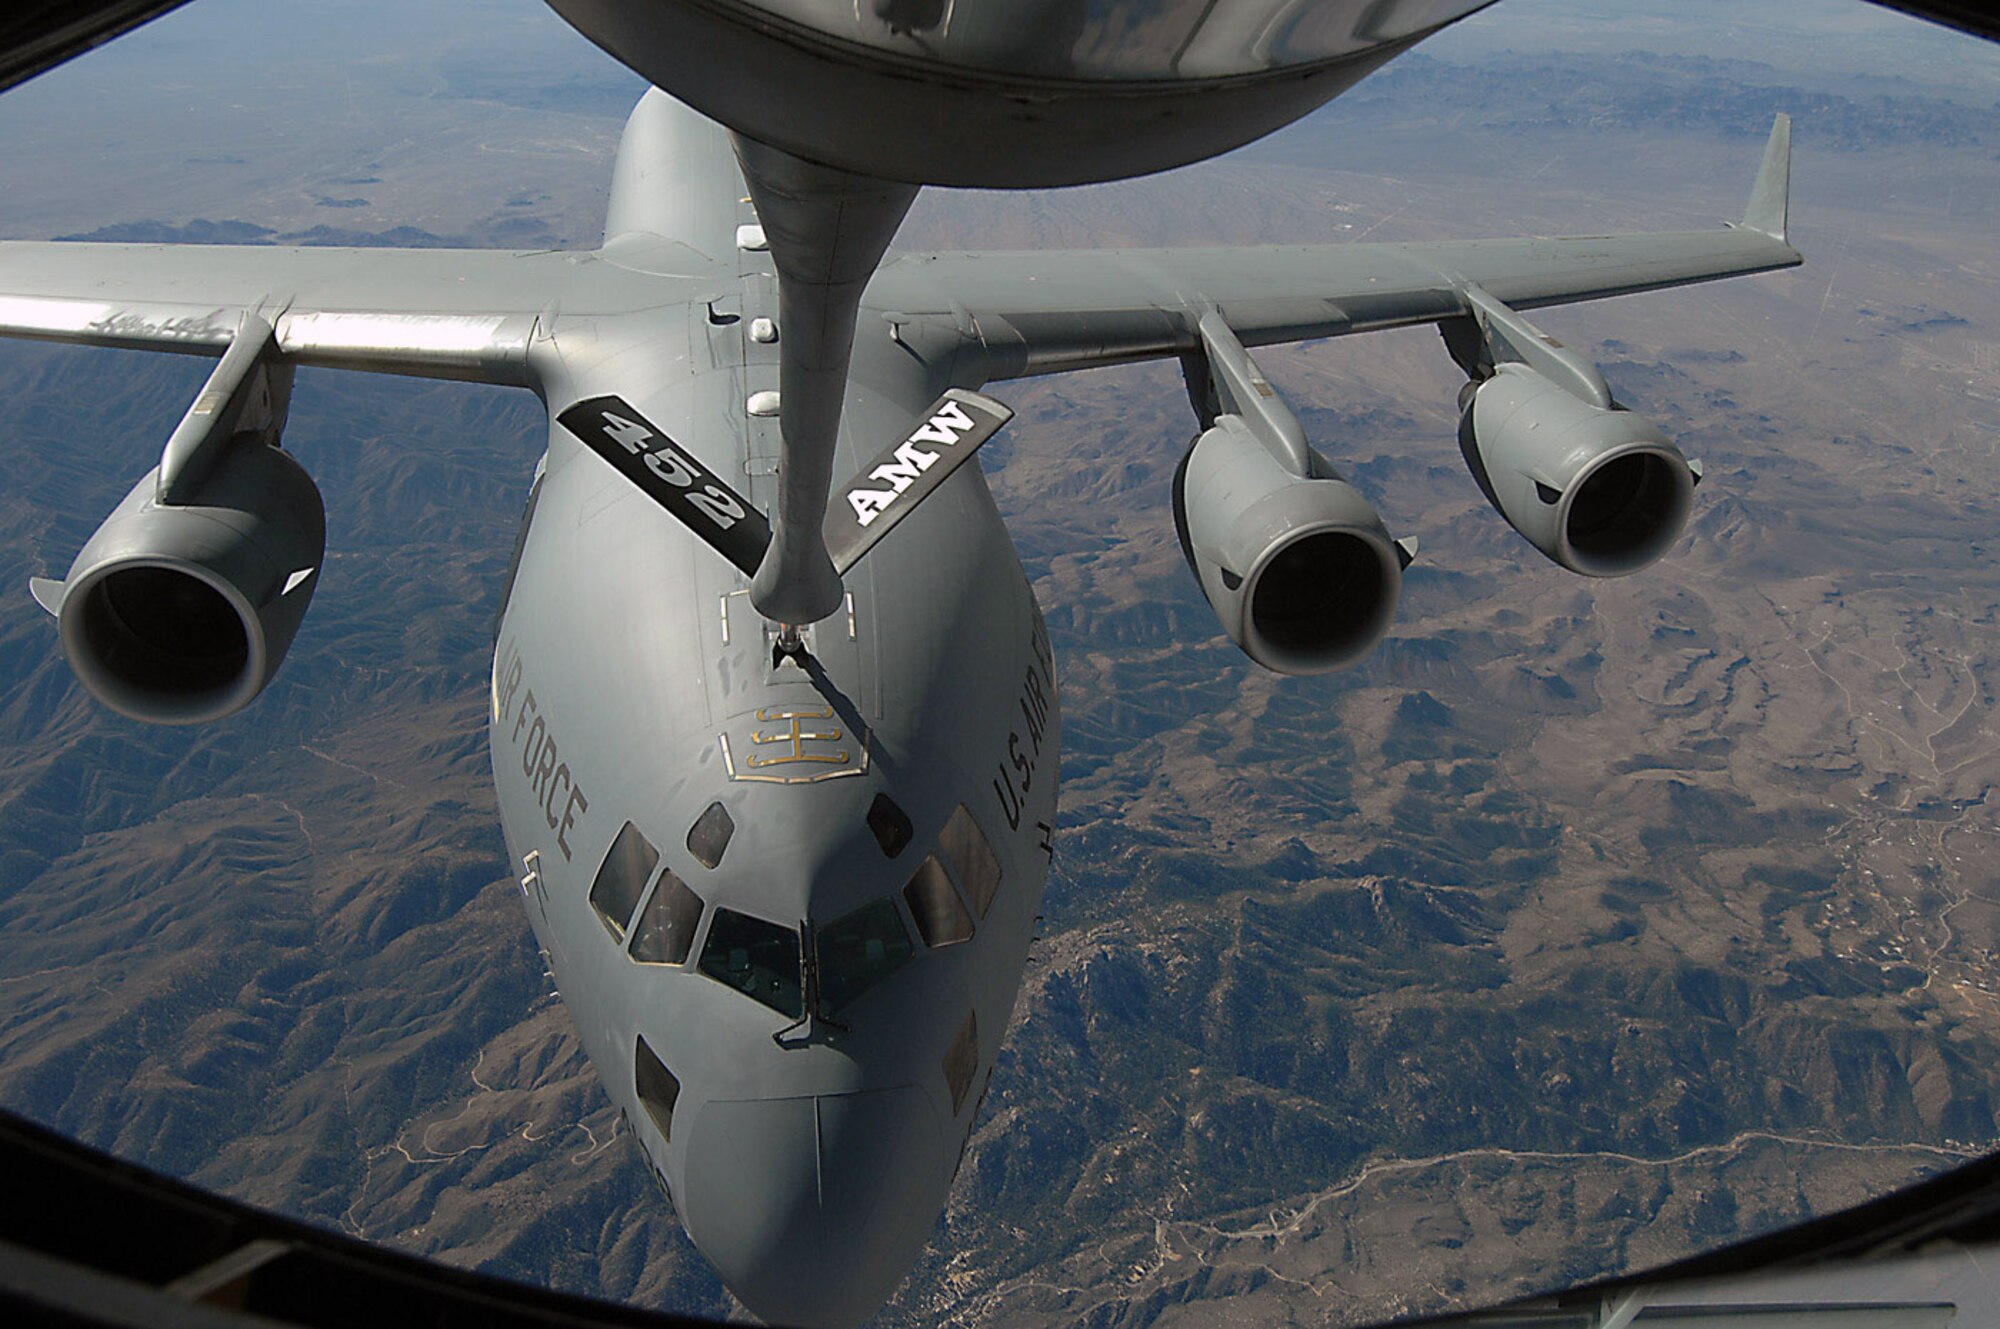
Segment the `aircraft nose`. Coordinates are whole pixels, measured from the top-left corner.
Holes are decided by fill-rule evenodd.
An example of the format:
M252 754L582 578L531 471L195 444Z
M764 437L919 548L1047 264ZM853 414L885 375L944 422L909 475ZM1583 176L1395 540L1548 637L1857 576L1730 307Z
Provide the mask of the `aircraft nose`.
M938 1216L943 1187L940 1128L934 1111L919 1088L903 1088L838 1095L710 1102L697 1115L688 1138L686 1174L676 1198L689 1234L727 1286L752 1313L772 1324L831 1329L858 1324L887 1300L914 1261Z

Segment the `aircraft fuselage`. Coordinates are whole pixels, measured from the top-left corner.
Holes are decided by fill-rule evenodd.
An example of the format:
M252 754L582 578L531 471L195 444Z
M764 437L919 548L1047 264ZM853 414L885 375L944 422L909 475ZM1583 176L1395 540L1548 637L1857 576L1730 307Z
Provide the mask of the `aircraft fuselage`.
M902 1278L939 1216L1018 991L1050 858L1060 734L1052 654L1033 595L978 467L963 467L847 575L843 611L803 630L810 661L773 660L778 630L751 607L746 577L553 418L569 403L612 399L590 421L664 473L691 458L761 507L770 501L779 453L778 421L759 404L777 388L777 287L723 146L680 144L676 236L613 236L604 256L650 273L685 274L686 302L571 324L552 311L530 349L553 419L496 641L490 740L501 818L531 925L590 1057L697 1245L737 1296L766 1319L847 1322L871 1312ZM848 470L903 433L947 381L864 307L840 447ZM654 137L720 133L656 98Z

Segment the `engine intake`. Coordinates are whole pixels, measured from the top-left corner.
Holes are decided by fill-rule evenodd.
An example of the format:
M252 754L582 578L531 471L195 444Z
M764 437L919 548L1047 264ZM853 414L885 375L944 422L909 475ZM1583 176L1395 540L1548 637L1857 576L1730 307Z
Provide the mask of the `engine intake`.
M1184 554L1225 632L1254 661L1276 671L1294 674L1322 673L1354 661L1371 649L1388 627L1398 599L1403 558L1371 505L1314 453L1315 470L1324 478L1302 478L1285 470L1236 415L1224 415L1196 439L1174 479L1174 509Z
M1523 364L1501 363L1490 378L1466 385L1458 439L1468 466L1490 502L1531 544L1559 565L1584 575L1603 577L1628 575L1657 560L1676 542L1690 514L1694 476L1681 453L1658 428L1636 415L1587 403Z
M248 705L274 677L308 607L325 547L324 508L316 486L298 463L282 450L245 436L230 444L186 503L160 503L157 467L140 481L86 543L64 581L57 617L60 643L75 674L94 696L124 716L157 723L191 724L222 718Z

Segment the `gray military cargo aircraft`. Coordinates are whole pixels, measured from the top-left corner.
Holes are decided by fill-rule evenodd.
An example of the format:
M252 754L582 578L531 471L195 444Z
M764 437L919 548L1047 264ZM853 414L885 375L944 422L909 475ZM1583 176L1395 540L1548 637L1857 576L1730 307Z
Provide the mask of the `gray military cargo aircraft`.
M489 735L503 828L534 929L588 1051L693 1239L745 1306L774 1321L852 1324L881 1304L916 1257L944 1204L1018 991L1052 848L1060 738L1054 661L1035 601L971 455L1010 415L981 388L1014 377L1177 356L1200 427L1173 485L1182 549L1227 633L1259 664L1303 674L1355 660L1385 632L1411 554L1311 443L1250 354L1260 344L1435 322L1465 372L1460 445L1482 492L1539 551L1577 573L1618 576L1652 562L1679 537L1698 473L1657 429L1618 407L1599 371L1528 324L1521 310L1787 266L1788 124L1776 125L1742 223L1705 233L1441 244L883 257L921 182L1040 186L1137 173L1201 158L1285 123L1477 4L1475 0L1270 0L1101 11L1066 0L1010 4L883 0L851 14L798 0L550 0L593 41L730 128L652 91L633 113L617 158L603 245L582 253L0 244L0 334L211 355L218 364L161 455L58 580L33 583L81 682L114 710L144 720L197 724L246 706L274 677L318 583L326 530L317 488L279 443L298 365L469 379L535 390L552 417L498 620Z
M1040 612L971 453L1009 414L981 389L1011 378L1178 355L1202 426L1175 482L1175 505L1188 561L1231 638L1269 668L1306 673L1354 660L1386 630L1409 550L1312 446L1248 347L1433 322L1468 375L1460 440L1477 485L1537 550L1584 575L1627 574L1666 552L1687 518L1696 472L1657 429L1618 407L1597 370L1535 329L1519 310L1787 267L1788 123L1778 120L1740 223L1691 233L1398 245L899 255L866 277L835 455L856 477L836 490L822 532L840 587L833 614L790 624L759 610L754 592L784 474L779 351L791 334L766 228L723 130L655 90L633 112L617 158L604 243L592 251L527 253L28 243L0 244L0 334L218 356L215 370L149 472L90 539L63 579L33 585L80 680L119 713L172 724L212 720L249 704L276 672L321 575L325 526L317 488L278 442L297 365L484 381L538 392L551 414L498 624L489 736L502 822L530 919L588 1052L695 1242L746 1307L776 1322L854 1323L886 1299L921 1249L945 1201L1019 988L1051 851L1060 738L1055 668Z
M934 390L1151 355L1181 356L1204 429L1176 488L1188 558L1239 643L1280 668L1315 668L1369 639L1369 553L1388 582L1379 535L1328 478L1241 346L1433 321L1471 378L1461 442L1486 495L1545 552L1584 572L1624 571L1670 543L1685 496L1672 451L1634 419L1611 419L1598 377L1531 331L1513 310L1796 264L1785 238L1782 124L1742 227L1692 236L1275 251L904 257L871 277L848 405L896 446L849 491L853 523L826 533L830 561L849 570L833 613L764 669L784 625L751 611L746 558L770 533L757 513L791 440L772 437L774 364L776 270L748 208L714 130L649 97L628 134L604 248L570 256L0 245L0 314L11 334L223 357L175 442L65 582L39 585L90 688L128 713L191 721L245 704L275 671L316 579L321 523L313 486L276 448L291 367L310 363L536 387L557 416L522 540L496 667L493 752L510 849L521 861L530 914L602 1075L703 1248L752 1307L798 1321L852 1321L898 1280L936 1212L1020 973L1018 919L1042 886L1041 841L1013 823L1054 808L1054 670L976 467L923 491L1001 412L967 394L911 411ZM1089 9L1129 25L1109 38L1062 0L881 0L847 9L782 0L550 0L603 46L753 139L883 178L998 184L1101 178L1193 159L1283 122L1475 4L1284 0ZM1220 546L1263 498L1296 493L1308 512L1345 513L1358 597L1345 602L1310 575L1340 544L1269 535L1312 594L1290 628L1321 618L1317 642L1271 626L1284 579L1244 595L1243 544ZM31 6L73 50L72 25L118 26L177 0ZM1643 1298L1627 1290L1547 1314L1624 1324ZM913 511L911 528L859 565L855 533ZM1885 1L1992 33L1992 16L1953 2ZM50 61L37 35L0 68L0 87ZM1625 455L1618 502L1579 501ZM737 567L734 575L650 503L686 520ZM1003 729L1030 758L982 765ZM1820 1230L1758 1243L1840 1249ZM1215 87L1173 89L1160 76L1202 71ZM837 447L848 462L866 450L851 422ZM740 78L778 52L784 77Z

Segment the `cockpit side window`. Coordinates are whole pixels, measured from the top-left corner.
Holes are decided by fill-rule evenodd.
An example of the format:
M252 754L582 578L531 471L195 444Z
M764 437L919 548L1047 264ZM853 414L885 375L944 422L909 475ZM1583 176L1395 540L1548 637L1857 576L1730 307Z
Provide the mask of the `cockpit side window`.
M908 817L886 793L877 793L867 813L867 822L885 856L893 859L898 856L913 838L913 827Z
M976 1012L970 1012L942 1058L941 1068L951 1098L954 1117L961 1112L979 1062L979 1053Z
M926 857L904 889L904 896L926 946L934 949L964 942L973 935L974 925L937 856L931 855Z
M911 959L915 950L892 899L884 897L818 929L816 939L820 1002L825 1014L836 1013L866 990L890 975Z
M1001 864L969 810L960 804L940 833L939 851L961 883L979 918L983 920L989 911L1001 880Z
M629 921L659 860L659 853L629 820L616 837L599 870L589 893L590 903L613 936L622 942Z
M722 804L718 801L710 804L692 826L687 837L687 847L691 855L709 869L715 869L721 861L735 829L733 820Z
M664 1140L671 1140L672 1115L680 1090L679 1081L651 1049L642 1036L635 1043L635 1082L639 1098Z
M663 873L659 884L648 901L634 929L629 951L632 958L640 963L677 965L685 962L690 953L695 932L700 920L704 902L669 868Z
M794 930L723 907L715 909L699 964L700 972L731 987L795 1020L803 1015L800 938Z

